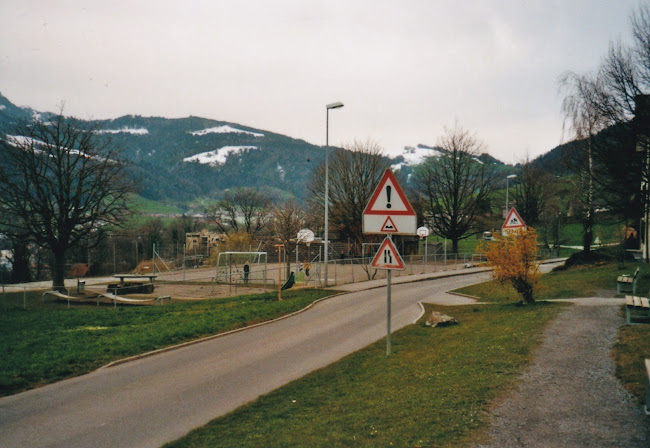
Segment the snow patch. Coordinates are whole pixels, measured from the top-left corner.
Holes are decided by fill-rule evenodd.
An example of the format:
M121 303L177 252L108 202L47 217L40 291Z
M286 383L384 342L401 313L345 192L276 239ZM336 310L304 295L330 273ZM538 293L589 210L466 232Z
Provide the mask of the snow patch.
M6 109L6 106L4 105L0 105L0 110L2 110Z
M7 135L7 143L15 147L29 147L33 145L36 146L41 145L45 145L45 143L39 140L35 139L31 137L15 135Z
M194 155L183 159L184 162L197 162L201 164L207 164L214 167L215 166L225 164L227 159L230 155L237 154L247 150L254 150L259 148L252 146L226 146L219 149Z
M279 164L278 163L276 170L278 173L280 177L281 181L283 181L285 180L286 172L283 167Z
M443 155L441 151L431 148L419 146L415 147L408 147L407 145L401 155L403 157L405 165L413 166L417 165L423 162L426 158L431 157L439 157Z
M111 134L126 133L136 135L145 135L150 133L146 128L134 128L124 127L120 129L104 129L95 131L96 133L101 134Z
M239 133L252 135L256 137L264 137L264 134L260 133L257 133L249 131L242 130L232 127L228 125L224 125L220 126L214 127L197 131L189 132L192 136L201 136L213 133Z

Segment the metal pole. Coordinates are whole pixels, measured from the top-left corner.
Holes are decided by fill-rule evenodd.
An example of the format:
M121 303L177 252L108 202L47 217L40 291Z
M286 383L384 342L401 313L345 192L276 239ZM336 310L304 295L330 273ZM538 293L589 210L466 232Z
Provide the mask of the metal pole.
M508 196L509 188L509 176L506 176L506 200L505 213L505 217L509 216L508 215L508 206L509 200Z
M428 246L426 236L425 239L425 273L426 271L427 262L428 254Z
M186 270L185 272L186 266L186 244L184 244L183 259L183 281L187 280L186 279Z
M324 264L324 286L327 287L328 283L328 223L329 189L329 170L328 163L329 145L328 136L329 108L326 107L326 147L325 170L325 193L324 208L325 206L324 215Z
M444 239L444 263L446 266L447 262L447 251L446 240L446 236Z
M391 282L392 270L388 270L387 273L387 335L386 356L388 356L391 354Z
M278 301L281 301L281 290L282 284L281 280L282 264L281 252L283 247L284 246L280 244L278 245L274 245L274 247L276 247L278 251Z

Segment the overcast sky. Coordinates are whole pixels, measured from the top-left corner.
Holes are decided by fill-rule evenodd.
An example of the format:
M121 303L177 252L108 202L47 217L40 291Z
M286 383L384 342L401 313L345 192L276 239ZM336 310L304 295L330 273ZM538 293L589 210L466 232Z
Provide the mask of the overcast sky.
M92 0L0 0L0 92L16 105L55 112L64 101L66 114L84 118L112 118L128 114L171 117L199 116L236 123L299 138L318 145L325 145L325 104L341 101L346 107L330 112L330 144L340 145L370 138L392 155L399 153L404 146L435 145L445 128L457 124L475 133L486 145L487 152L508 164L539 156L562 142L562 119L557 79L566 70L582 73L596 70L611 41L630 41L629 17L641 0L399 0L330 0L324 1L294 0L178 0Z

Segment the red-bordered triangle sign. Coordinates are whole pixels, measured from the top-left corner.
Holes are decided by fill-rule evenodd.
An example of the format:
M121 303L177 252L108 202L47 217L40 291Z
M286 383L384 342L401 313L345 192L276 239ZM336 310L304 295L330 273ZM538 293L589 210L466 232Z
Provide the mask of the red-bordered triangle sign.
M384 174L374 192L364 211L364 215L401 215L416 216L415 212L397 181L391 170L387 169Z
M526 227L524 222L514 207L509 212L503 225L501 229L521 229Z
M397 227L394 222L391 218L392 217L388 216L385 221L380 231L383 233L397 233L398 231Z
M391 239L387 237L385 238L371 263L372 267L377 269L396 270L405 270L405 264L401 256L394 245Z

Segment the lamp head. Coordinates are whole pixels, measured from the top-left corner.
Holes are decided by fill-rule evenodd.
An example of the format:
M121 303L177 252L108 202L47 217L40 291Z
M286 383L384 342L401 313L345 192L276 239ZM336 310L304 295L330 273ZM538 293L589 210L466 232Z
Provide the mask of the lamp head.
M511 174L507 176L507 179L512 179L517 177L517 175L515 174Z
M333 103L326 105L326 109L334 109L343 107L345 105L341 102L337 102Z

